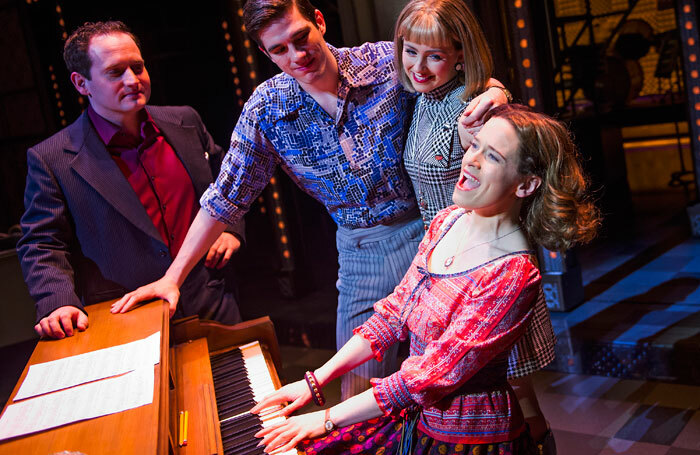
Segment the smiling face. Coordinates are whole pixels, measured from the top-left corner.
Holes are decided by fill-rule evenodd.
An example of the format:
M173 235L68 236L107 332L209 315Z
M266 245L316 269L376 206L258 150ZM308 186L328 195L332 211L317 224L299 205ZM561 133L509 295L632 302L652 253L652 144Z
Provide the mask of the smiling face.
M492 215L509 211L519 198L532 193L524 190L529 184L530 177L521 175L518 170L519 160L519 141L515 129L508 121L497 117L489 120L473 140L462 161L462 171L453 193L453 202L459 206L486 215Z
M89 80L78 73L71 73L71 79L80 93L89 97L92 108L103 117L117 124L121 125L126 116L135 115L146 105L150 96L150 79L138 46L129 35L122 33L95 36L90 41L88 53L92 63Z
M445 84L458 75L454 65L463 61L462 54L452 45L440 45L424 44L407 40L403 40L402 63L403 69L414 90L420 93L427 93Z
M293 77L303 86L311 86L323 77L329 66L329 59L333 58L323 37L326 29L325 21L320 11L316 10L315 15L316 24L307 20L294 5L283 17L273 22L259 33L259 39L263 50L282 71Z

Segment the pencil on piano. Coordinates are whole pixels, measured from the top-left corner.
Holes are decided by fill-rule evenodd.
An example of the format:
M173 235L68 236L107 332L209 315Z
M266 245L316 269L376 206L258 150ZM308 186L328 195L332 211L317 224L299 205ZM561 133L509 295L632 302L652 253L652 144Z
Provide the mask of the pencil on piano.
M182 447L183 446L184 426L184 412L180 410L179 417L179 429L178 442L178 446Z
M188 411L184 411L184 425L183 446L187 446L188 440L188 434L187 436L188 430Z

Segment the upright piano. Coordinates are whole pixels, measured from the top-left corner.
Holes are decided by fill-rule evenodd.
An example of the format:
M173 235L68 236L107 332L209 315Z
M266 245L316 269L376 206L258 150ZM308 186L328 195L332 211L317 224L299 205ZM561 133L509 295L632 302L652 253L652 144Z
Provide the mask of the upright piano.
M125 314L113 315L109 312L111 301L88 307L90 328L63 340L40 340L5 407L12 404L30 365L131 342L161 331L161 362L154 367L154 401L149 405L0 442L0 455L31 454L43 455L73 452L87 455L106 454L202 454L263 454L253 435L263 426L272 424L280 419L279 410L271 410L261 418L246 413L261 397L281 386L276 370L281 365L278 345L272 322L266 317L229 326L192 317L171 323L168 316L168 303L162 301L152 302ZM187 445L179 444L179 425L180 411L188 411Z

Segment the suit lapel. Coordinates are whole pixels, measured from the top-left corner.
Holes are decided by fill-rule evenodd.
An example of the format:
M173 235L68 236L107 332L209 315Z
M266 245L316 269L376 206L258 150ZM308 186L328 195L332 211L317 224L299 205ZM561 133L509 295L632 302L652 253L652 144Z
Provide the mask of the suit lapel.
M73 145L77 154L72 163L72 168L103 198L136 227L162 243L162 239L138 197L112 158L91 124L86 112L84 112L75 135Z
M172 120L164 118L160 113L160 109L153 107L148 107L149 112L160 130L183 164L189 175L193 185L197 198L199 198L207 188L212 179L211 172L207 159L205 158L198 132L195 126L182 125L181 122L176 124Z

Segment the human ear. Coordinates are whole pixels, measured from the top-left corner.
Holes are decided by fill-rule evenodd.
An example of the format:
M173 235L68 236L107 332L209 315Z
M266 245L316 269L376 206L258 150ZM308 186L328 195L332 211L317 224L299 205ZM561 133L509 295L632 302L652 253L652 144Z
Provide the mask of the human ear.
M71 81L75 88L81 95L88 96L90 95L89 91L86 85L87 78L77 72L72 72L70 76Z
M528 175L518 186L516 190L516 196L522 198L528 197L536 191L542 183L542 179L540 177L533 175Z
M317 28L318 28L322 35L325 35L326 27L325 19L322 13L317 8L315 11L315 19Z

